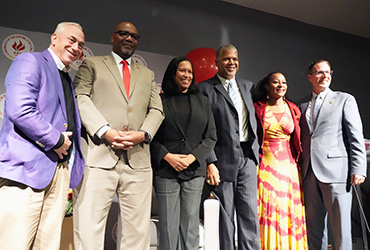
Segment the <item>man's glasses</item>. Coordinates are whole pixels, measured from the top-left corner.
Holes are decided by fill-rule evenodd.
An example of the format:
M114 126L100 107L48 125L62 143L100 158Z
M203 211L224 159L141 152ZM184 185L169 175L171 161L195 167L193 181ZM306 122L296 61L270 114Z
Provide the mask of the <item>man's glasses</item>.
M318 76L322 76L328 74L333 75L333 70L329 70L331 71L317 71L311 72L311 74L318 75Z
M123 38L128 38L126 37L131 36L133 40L134 39L136 42L140 37L140 35L138 34L131 33L127 31L120 30L113 33L116 34L117 34Z

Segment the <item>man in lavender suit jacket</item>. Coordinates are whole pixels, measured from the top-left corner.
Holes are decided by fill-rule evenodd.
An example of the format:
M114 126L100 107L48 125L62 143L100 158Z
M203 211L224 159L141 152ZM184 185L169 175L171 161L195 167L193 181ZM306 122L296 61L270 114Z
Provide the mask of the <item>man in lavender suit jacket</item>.
M81 56L85 39L81 26L76 23L69 23L65 22L59 24L51 37L51 43L49 49L39 53L25 53L16 57L9 70L5 82L6 92L5 115L0 135L0 249L59 249L62 222L66 208L69 187L76 187L80 181L83 173L84 161L80 147L80 137L81 125L71 80L66 71L71 63Z

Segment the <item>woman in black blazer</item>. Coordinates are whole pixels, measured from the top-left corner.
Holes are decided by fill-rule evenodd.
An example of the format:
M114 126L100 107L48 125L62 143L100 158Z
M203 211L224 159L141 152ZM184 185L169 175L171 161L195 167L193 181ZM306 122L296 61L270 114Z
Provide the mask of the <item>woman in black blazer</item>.
M206 159L212 150L216 142L216 132L211 107L207 97L203 96L196 88L195 84L192 64L186 57L176 57L168 64L162 83L163 92L161 96L165 118L151 144L152 165L154 172L154 185L157 197L159 214L160 250L172 250L181 249L194 250L199 248L199 212L201 196L206 172Z

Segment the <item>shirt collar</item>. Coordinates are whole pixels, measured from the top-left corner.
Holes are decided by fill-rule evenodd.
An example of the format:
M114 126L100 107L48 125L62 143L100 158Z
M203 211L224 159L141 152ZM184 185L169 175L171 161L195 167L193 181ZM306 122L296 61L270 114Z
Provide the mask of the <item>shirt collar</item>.
M313 99L316 99L317 96L321 96L319 97L323 98L328 94L329 90L329 88L326 88L326 89L318 94L317 95L314 91L313 93L312 91Z
M49 48L48 49L48 50L52 56L53 59L56 64L57 68L61 71L66 72L70 71L70 67L68 66L67 68L64 64L60 59L54 52L54 51Z
M233 77L233 78L229 80L224 78L218 74L217 75L217 76L220 81L227 91L228 89L228 82L229 82L233 85L235 85L236 81L235 82L235 77Z
M120 65L123 59L119 55L112 51L112 54L117 65ZM129 66L131 66L131 61L132 57L131 57L127 59L126 60Z

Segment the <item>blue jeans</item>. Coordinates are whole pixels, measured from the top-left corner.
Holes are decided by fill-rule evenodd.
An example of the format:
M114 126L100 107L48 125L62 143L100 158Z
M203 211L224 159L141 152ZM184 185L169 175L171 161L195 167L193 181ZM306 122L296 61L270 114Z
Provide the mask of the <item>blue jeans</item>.
M190 180L185 181L174 179L163 178L159 176L154 176L154 185L156 193L158 206L159 216L160 248L160 250L199 250L199 211L201 198L204 182L204 177L196 177Z

